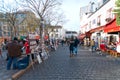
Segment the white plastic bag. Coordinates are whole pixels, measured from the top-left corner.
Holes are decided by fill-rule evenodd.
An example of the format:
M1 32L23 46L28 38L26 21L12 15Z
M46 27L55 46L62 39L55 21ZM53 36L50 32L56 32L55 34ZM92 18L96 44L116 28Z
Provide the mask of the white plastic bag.
M42 61L42 60L39 54L37 55L37 59L39 63L39 65Z
M46 52L42 52L41 54L43 59L45 60L48 59L48 56Z

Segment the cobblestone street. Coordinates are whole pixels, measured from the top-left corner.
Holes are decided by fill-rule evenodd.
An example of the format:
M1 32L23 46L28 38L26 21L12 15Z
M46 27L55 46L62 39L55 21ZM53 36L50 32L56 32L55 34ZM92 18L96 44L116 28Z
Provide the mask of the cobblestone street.
M79 47L79 51L77 56L70 58L69 55L69 50L67 46L62 47L60 46L56 52L50 53L50 57L46 60L40 64L36 64L34 67L34 71L32 68L24 74L18 79L21 80L120 80L120 59L118 58L114 58L107 55L103 55L97 54L95 51L94 53L90 52L88 48Z
M7 63L6 59L6 55L7 51L6 50L2 52L2 58L0 55L0 80L11 80L11 76L19 71L20 70L14 70L10 69L12 70L7 70L6 67Z

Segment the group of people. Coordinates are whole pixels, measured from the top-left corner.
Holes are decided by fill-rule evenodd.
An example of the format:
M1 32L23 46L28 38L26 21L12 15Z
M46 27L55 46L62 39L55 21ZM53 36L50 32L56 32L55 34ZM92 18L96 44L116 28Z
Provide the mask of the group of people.
M17 36L16 38L15 36L14 39L7 42L6 44L6 48L8 52L7 53L7 70L10 70L12 66L12 69L17 69L18 68L16 63L17 63L18 60L21 56L23 52L22 50L25 49L25 52L28 58L29 58L30 53L29 55L30 52L31 54L30 46L27 38L23 40L18 40ZM78 41L80 40L76 38L78 37L71 37L71 39L69 41L69 47L70 53L70 57L72 57L76 55L77 55L78 50L77 49L80 41Z
M8 52L7 53L7 70L10 70L12 65L13 68L11 69L17 69L17 62L20 57L21 57L22 53L22 48L25 47L25 52L27 56L30 52L30 48L29 44L27 40L23 40L21 41L17 39L19 38L15 37L13 38L15 39L8 41L7 45L6 43L6 48Z
M70 57L72 57L76 55L77 55L78 49L77 49L80 41L79 41L77 37L72 36L69 42L69 47L70 53Z

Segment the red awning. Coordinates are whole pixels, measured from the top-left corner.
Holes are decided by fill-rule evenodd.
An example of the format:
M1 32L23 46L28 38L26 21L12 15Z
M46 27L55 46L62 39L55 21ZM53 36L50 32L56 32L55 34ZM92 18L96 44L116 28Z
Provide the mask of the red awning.
M81 39L85 38L86 34L80 34L79 38Z
M106 27L104 27L104 31L105 33L112 32L116 32L120 31L120 26L117 26L116 23L116 19L113 19L110 23L106 24Z
M92 33L89 31L85 33L87 38L90 38Z

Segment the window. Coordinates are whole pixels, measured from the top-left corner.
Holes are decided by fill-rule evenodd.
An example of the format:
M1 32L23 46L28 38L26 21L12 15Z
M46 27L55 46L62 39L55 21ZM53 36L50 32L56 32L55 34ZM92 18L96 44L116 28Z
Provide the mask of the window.
M56 29L56 32L58 32L58 29Z
M108 22L112 20L113 16L112 12L112 8L109 8L111 9L107 10L106 14L106 18L105 21Z
M52 32L54 32L54 29L51 29Z
M71 34L71 32L66 32L66 34Z
M8 26L5 25L1 28L4 30L8 30Z
M58 34L55 34L55 37L58 37Z
M101 24L101 16L102 15L98 16L97 21L97 25L100 26Z
M110 10L107 10L106 18L110 18L112 15L112 8L108 9Z
M95 24L96 22L95 18L94 20L93 18L92 24Z
M91 29L91 20L89 23L89 29Z

